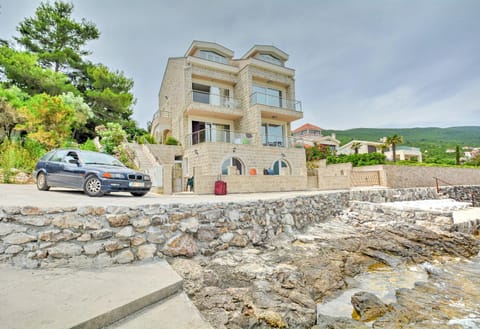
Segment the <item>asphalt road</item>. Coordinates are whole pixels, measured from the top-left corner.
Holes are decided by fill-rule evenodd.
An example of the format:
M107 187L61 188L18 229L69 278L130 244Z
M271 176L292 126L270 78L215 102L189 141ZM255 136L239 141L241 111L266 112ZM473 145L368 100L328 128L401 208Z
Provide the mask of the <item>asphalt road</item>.
M142 205L157 204L185 204L208 203L235 202L288 198L303 195L311 195L320 194L326 192L312 191L286 192L265 193L231 194L223 196L209 195L196 195L188 192L171 195L165 195L150 193L142 197L134 197L127 193L114 193L100 197L90 197L86 195L81 191L77 191L60 188L53 188L48 191L38 191L35 185L0 184L0 206L6 206L10 207L17 206L56 207L106 206L124 206L133 207Z

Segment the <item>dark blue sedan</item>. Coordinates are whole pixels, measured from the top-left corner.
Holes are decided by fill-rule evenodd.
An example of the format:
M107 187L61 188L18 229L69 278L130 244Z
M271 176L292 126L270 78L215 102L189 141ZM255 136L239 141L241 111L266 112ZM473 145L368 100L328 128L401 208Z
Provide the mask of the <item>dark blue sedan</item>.
M49 152L42 157L37 163L34 172L37 188L44 191L48 190L52 187L63 187L83 190L88 195L93 197L100 196L106 193L124 191L129 192L134 196L143 196L151 189L151 181L150 176L128 168L117 159L109 155L103 153L73 149L58 149Z

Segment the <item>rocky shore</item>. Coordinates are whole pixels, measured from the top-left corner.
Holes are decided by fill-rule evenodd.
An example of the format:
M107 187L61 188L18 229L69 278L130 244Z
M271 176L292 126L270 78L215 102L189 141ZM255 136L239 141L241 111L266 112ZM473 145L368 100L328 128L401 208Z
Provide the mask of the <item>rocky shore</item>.
M344 211L341 215L314 225L301 233L283 233L276 236L267 243L257 246L219 251L210 256L200 255L190 259L173 258L170 263L184 279L184 289L207 320L216 328L470 328L462 325L463 321L480 321L480 314L475 313L476 306L480 302L479 279L477 269L468 270L468 265L457 265L453 270L451 263L466 262L480 252L480 241L475 236L461 233L444 231L428 226L396 221L371 221L355 212ZM404 265L421 264L428 275L428 281L417 283L413 289L397 289L396 302L387 304L377 300L375 295L364 292L352 298L353 317L322 315L316 311L317 305L330 300L352 286L352 278L361 273L387 267L395 269ZM457 284L446 285L444 281Z

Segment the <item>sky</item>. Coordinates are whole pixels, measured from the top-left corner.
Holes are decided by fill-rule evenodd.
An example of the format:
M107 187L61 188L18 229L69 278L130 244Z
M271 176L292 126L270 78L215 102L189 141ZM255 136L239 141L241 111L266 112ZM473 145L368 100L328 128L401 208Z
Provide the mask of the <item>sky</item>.
M216 42L234 51L234 58L240 58L255 44L274 45L291 56L285 66L295 69L296 97L302 104L304 118L291 124L294 129L307 121L324 129L440 127L480 125L480 0L264 0L73 0L75 20L83 18L94 23L101 32L100 39L88 42L85 48L93 52L88 59L122 72L134 81L135 104L133 118L144 128L158 108L158 93L168 58L183 56L193 40ZM24 18L33 16L40 0L0 0L0 38L11 40L13 36L19 36L16 27Z

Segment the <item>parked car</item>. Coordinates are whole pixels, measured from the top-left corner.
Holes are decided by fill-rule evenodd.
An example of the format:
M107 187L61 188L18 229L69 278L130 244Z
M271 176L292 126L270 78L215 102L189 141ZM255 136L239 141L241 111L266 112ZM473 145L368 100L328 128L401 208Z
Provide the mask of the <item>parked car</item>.
M101 196L106 193L126 191L137 197L145 195L151 188L151 179L149 175L128 168L114 157L103 153L73 149L57 149L49 152L42 157L37 163L34 172L37 187L39 190L46 191L53 187L63 187L82 190L88 195L94 197Z

